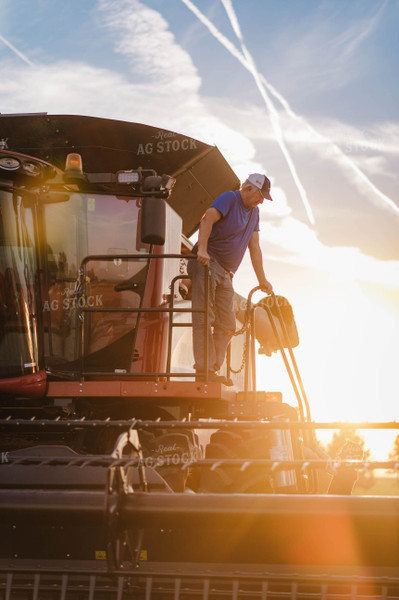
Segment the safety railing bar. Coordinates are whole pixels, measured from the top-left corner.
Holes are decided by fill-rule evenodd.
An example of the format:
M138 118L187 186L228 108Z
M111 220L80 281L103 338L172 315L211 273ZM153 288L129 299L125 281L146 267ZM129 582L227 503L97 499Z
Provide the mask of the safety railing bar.
M92 575L90 576L89 593L89 600L94 600L95 589L96 585L96 575Z
M107 455L88 457L83 461L80 457L49 457L44 460L41 456L9 457L8 465L27 466L68 467L108 467L112 468L127 467L138 468L148 466L166 466L168 462L174 466L182 465L182 467L208 467L214 470L228 466L242 469L244 464L246 468L253 467L269 468L273 471L298 468L303 471L328 467L332 471L343 468L361 469L362 471L387 470L399 472L399 462L394 460L380 461L349 459L293 459L289 460L277 459L239 459L235 458L211 459L196 459L173 456L168 461L168 456L139 458L131 458L123 457L115 459ZM48 495L52 495L57 488L48 488ZM3 498L3 494L0 489L0 497ZM83 495L86 490L82 489Z
M277 309L278 317L283 333L285 341L298 382L302 393L302 397L306 408L307 417L309 422L311 420L310 407L306 392L303 383L298 367L286 326L285 322L282 315L280 307L274 292L273 291L271 295L274 300L274 303Z
M248 402L249 378L249 368L250 360L248 360L248 354L245 366L244 375L244 398L245 402ZM245 346L248 352L249 347L250 349L251 336L251 332L249 327L248 327L245 334L246 336ZM247 299L246 320L248 324L250 317L250 303L251 295L254 291L251 291Z
M38 600L39 596L38 597L40 585L40 574L38 573L37 572L34 576L33 595L32 600Z
M43 428L49 426L53 427L68 428L75 426L83 428L88 427L132 427L136 429L154 428L169 429L189 428L202 429L215 429L226 428L230 429L251 428L282 429L332 429L354 429L359 430L378 429L399 430L399 421L377 422L319 422L315 421L303 423L296 421L264 421L260 420L254 421L241 421L221 419L194 420L188 421L181 420L159 421L151 421L136 419L117 420L105 419L58 419L38 419L6 418L0 420L0 426L13 427L22 427Z
M261 600L267 600L268 596L268 583L267 581L263 581L262 583L261 581Z
M251 349L251 359L246 361L244 379L244 395L245 401L248 401L249 367L251 364L252 372L253 392L256 392L256 368L255 345L255 341L253 338L254 332L251 325L254 325L253 320L253 308L251 302L253 294L262 287L258 286L251 290L247 298L246 315L246 322L250 324L246 331L246 347Z
M169 372L171 371L171 360L172 346L173 324L173 317L174 311L170 313L170 317L168 325L168 337L167 356L166 371ZM174 302L175 292L174 290L175 282L182 277L181 276L174 277L171 282L170 306L171 312L174 307Z
M256 393L257 389L256 378L256 352L255 339L256 341L255 331L254 310L251 310L250 315L250 327L249 329L251 333L251 363L252 379L252 383L253 401L256 402Z
M62 576L61 587L60 600L66 600L66 596L68 583L68 576L69 575L65 574L63 575Z
M203 584L203 591L202 600L208 600L209 598L210 579L208 577L204 579Z
M297 600L298 589L298 585L297 581L292 581L291 584L291 592L290 596L291 600Z
M209 267L210 266L206 265L204 271L204 277L205 281L204 290L204 307L205 311L204 322L204 358L203 356L204 364L204 375L206 381L208 378L209 364L208 366L209 350L208 328L209 322L209 277L210 279Z
M294 371L299 385L299 389L294 377L291 367L287 358L281 338L274 323L272 314L268 306L251 306L251 299L253 294L262 288L259 286L250 291L247 302L247 318L251 324L251 334L253 339L255 336L254 312L256 308L263 308L268 315L270 323L279 346L279 348L297 400L301 419L305 422L305 417L303 409L304 404L307 412L307 419L310 420L310 410L309 405L301 377L300 376L296 361L294 357L284 322L274 292L271 295L278 310L278 317L282 330L285 335L287 345L290 349L290 358L293 364ZM245 382L245 397L247 400L248 377L246 373ZM301 389L301 395L299 391Z
M194 467L207 467L216 469L226 467L235 467L241 470L244 465L246 468L253 467L265 468L274 472L281 470L293 469L297 469L302 472L313 469L327 468L333 472L343 469L350 468L356 470L368 471L379 470L399 470L399 463L396 461L375 461L348 459L294 459L290 460L268 459L197 459L173 458L173 466L178 465ZM168 463L167 457L163 457L161 461L164 466Z
M95 371L83 371L81 374L84 376L99 376L101 375L109 377L122 378L120 377L133 379L136 378L142 379L144 377L151 377L155 379L164 378L166 379L172 377L189 377L193 378L197 375L194 371L190 372L175 372L171 371L159 372L120 372L110 371L112 372L103 371L99 372ZM205 381L202 383L206 383Z
M251 348L251 360L247 362L245 373L244 390L244 395L245 401L248 401L248 385L249 375L248 370L249 364L251 364L252 370L252 387L255 394L256 388L256 372L255 349L255 332L254 313L257 308L262 308L266 311L284 361L284 363L297 399L301 420L305 421L302 403L302 399L297 385L293 376L292 370L287 359L281 339L273 320L271 313L268 307L262 306L261 307L253 306L251 302L253 294L257 291L262 289L259 285L250 291L247 300L246 319L250 324L250 328L247 329L246 336L246 345Z
M117 600L123 600L124 582L124 577L122 576L120 577L118 577L117 584Z
M239 582L237 579L233 579L232 584L232 600L238 600L239 588Z
M83 307L80 312L89 313L104 313L108 312L123 313L123 312L130 313L142 313L146 312L151 313L193 313L191 312L199 313L204 311L200 309L196 309L192 310L188 308L176 308L172 309L164 307L161 308L155 307L130 308L126 307L121 308L117 308L107 307L101 308Z
M246 570L230 572L213 572L208 569L202 571L186 569L184 575L169 566L165 569L154 572L153 568L147 570L143 567L131 570L127 568L101 571L91 569L87 567L82 569L72 568L45 567L41 564L30 567L8 564L0 567L0 574L4 574L12 579L14 575L33 575L37 573L56 576L60 575L68 577L75 576L89 576L94 574L99 577L118 576L131 576L154 580L158 578L165 580L174 580L177 576L187 580L193 579L198 580L207 579L211 582L238 579L242 581L283 581L290 582L293 578L293 573L276 572L266 571L252 573ZM303 573L295 572L294 577L295 581L307 583L311 582L323 584L349 583L353 580L354 576L350 574L334 574L326 570L319 573ZM379 580L384 586L399 585L399 576L385 575L376 575L370 573L355 576L358 585L364 585Z
M117 258L123 260L136 260L141 259L144 263L144 260L150 260L154 259L159 260L166 258L174 258L178 259L183 258L185 259L196 258L195 254L170 253L160 254L143 253L127 254L109 254L87 255L81 262L81 267L91 261L111 261Z
M180 596L181 584L181 576L177 576L179 577L175 577L174 582L174 600L179 600Z
M169 380L172 375L171 368L172 338L173 332L173 328L178 327L192 327L193 325L192 321L187 323L174 323L173 316L176 313L204 313L204 361L207 365L208 353L208 349L207 334L209 317L208 302L208 294L205 294L205 305L204 309L193 309L192 307L188 309L176 309L174 305L174 299L175 295L174 288L176 281L189 277L186 273L181 275L174 277L171 282L171 292L170 309L167 311L170 315L168 330L168 340L167 363L167 373L168 371L167 379ZM209 278L209 268L207 267L204 272L205 282L205 289L207 289L207 278Z
M261 308L267 313L272 329L277 341L281 355L291 382L296 398L297 398L300 415L302 421L305 421L305 417L303 409L303 402L289 362L280 336L273 319L273 316L269 307L267 306L261 306L257 307L253 307L253 311Z
M175 277L172 281L172 289L170 307L142 307L137 308L129 307L81 307L80 313L135 313L139 315L143 313L162 313L170 315L172 322L174 313L204 313L204 362L205 366L204 373L205 383L208 379L208 364L209 342L207 333L209 321L209 268L207 265L204 272L205 282L205 289L204 300L205 304L203 309L181 308L174 307L174 284L176 280L184 277L184 275ZM177 254L173 253L163 254L140 254L122 254L90 255L86 256L81 262L81 267L85 277L85 269L88 262L93 261L110 261L116 258L123 260L150 260L154 259L158 260L171 258L176 259L193 259L197 256L193 254ZM112 373L98 372L100 373L88 372L84 371L84 322L82 318L81 325L81 332L80 373L83 377L89 375L112 375ZM170 372L170 364L168 364L167 373L140 373L141 377L150 375L153 376L164 377L169 378L176 375ZM169 358L171 351L172 326L169 323L168 350L167 359L170 363ZM140 374L132 374L137 377Z
M241 421L222 419L210 420L200 420L187 422L181 421L157 421L157 422L142 420L135 420L135 428L148 427L158 427L162 428L169 427L180 427L191 426L197 428L237 428L250 428L257 427L261 428L294 429L399 429L399 421L375 422L321 422L315 421L303 423L299 421L263 421L259 420Z
M7 573L6 584L6 597L5 595L6 600L10 600L11 596L12 589L13 573Z
M148 576L146 580L145 599L146 600L150 600L151 598L151 594L153 581L153 577L152 576Z
M302 422L306 422L303 406L306 402L300 392L302 392L303 386L301 387L296 371L293 372L288 360L280 335L274 322L273 316L270 307L261 305L253 307L251 313L252 317L253 337L254 339L256 334L255 329L255 323L254 314L257 309L264 309L267 314L275 337L278 343L279 349L292 385L295 395L297 399L300 418ZM314 430L303 430L303 437L307 444L311 444L314 439ZM311 484L308 491L312 491L317 488L316 473L312 471L309 480ZM281 329L286 326L282 319L281 310L277 313ZM276 306L277 304L277 300L275 294L272 292L271 296ZM307 416L310 421L310 412ZM288 335L286 343L289 344ZM294 372L297 378L295 381ZM297 383L299 383L299 389L297 384ZM290 355L292 357L292 351Z
M167 312L170 314L168 342L167 369L168 374L166 376L169 381L171 376L177 376L172 372L170 371L171 363L172 339L172 332L174 327L182 327L193 326L193 323L187 323L175 324L173 321L173 315L178 312L183 313L200 313L204 314L204 329L203 333L204 337L204 365L206 365L204 372L204 376L205 382L208 378L208 359L209 347L208 336L209 312L209 268L207 265L204 270L204 287L205 291L204 296L204 308L202 309L176 309L174 306L174 286L177 280L188 277L188 275L179 275L172 279L171 286L171 297L170 308ZM190 374L179 374L179 376L193 376Z

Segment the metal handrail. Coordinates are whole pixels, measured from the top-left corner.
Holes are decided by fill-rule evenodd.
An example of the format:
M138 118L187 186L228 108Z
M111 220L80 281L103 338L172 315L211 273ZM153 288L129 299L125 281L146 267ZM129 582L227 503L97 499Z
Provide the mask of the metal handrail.
M123 429L131 428L140 430L149 428L154 429L221 429L225 428L232 429L255 428L296 430L301 429L325 430L342 429L370 430L374 429L399 430L399 421L377 422L339 422L335 421L329 422L320 422L314 421L310 422L290 421L242 420L215 419L193 420L164 420L116 419L59 419L13 418L0 418L0 427L15 428L43 429L53 428L68 429L72 427L88 428L93 427L102 427L106 428L117 427Z
M182 372L171 372L171 331L174 313L188 313L192 314L196 312L204 314L204 364L206 365L204 371L204 378L206 382L208 378L208 335L207 335L209 320L209 267L207 265L204 271L205 282L204 309L182 308L178 308L174 307L174 291L172 287L170 305L161 307L145 307L141 306L136 308L81 307L81 314L88 313L135 313L139 315L143 313L162 313L170 315L167 362L167 369L165 372L131 373L123 373L124 377L136 378L145 376L158 378L163 377L170 379L171 376L176 377L193 377L192 373ZM165 254L138 253L134 254L108 254L88 255L81 261L81 267L83 274L84 283L86 279L86 266L91 261L111 261L116 258L129 261L139 260L166 259L196 259L196 254L179 254L171 253ZM86 372L84 368L84 320L81 318L80 371L80 376L93 376L98 375L115 376L120 375L113 372ZM183 277L183 275L174 278L172 281L173 286L176 280Z
M171 284L171 288L170 313L168 343L167 364L168 380L170 379L171 367L172 341L173 329L177 324L173 323L173 314L176 312L189 312L192 314L195 312L204 312L204 378L207 382L209 369L208 366L209 344L208 336L209 314L209 267L207 264L204 269L204 309L194 310L193 308L176 310L174 308L174 284L180 279L189 278L188 275L180 275L173 278ZM193 326L192 320L191 323L185 323L184 326ZM190 255L189 258L194 258L196 255ZM181 374L173 373L174 377ZM178 325L182 326L183 324Z
M364 472L368 472L376 470L389 470L399 474L399 460L332 459L271 459L239 458L210 458L204 459L176 457L168 462L181 469L197 467L207 467L213 471L225 467L235 467L242 471L255 467L273 472L283 471L289 469L297 469L303 473L315 469L325 469L332 472L348 468ZM7 458L7 463L3 463L3 468L8 466L63 467L69 468L102 467L106 468L133 467L139 468L147 467L167 466L169 457L135 457L104 455L48 456L48 457L29 455L24 456L12 455ZM0 492L1 501L7 502L7 492ZM49 494L53 492L50 488Z

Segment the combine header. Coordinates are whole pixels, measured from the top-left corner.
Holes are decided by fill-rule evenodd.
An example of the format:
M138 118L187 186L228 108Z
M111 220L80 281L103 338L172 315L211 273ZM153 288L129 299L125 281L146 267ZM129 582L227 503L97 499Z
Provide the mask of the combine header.
M234 381L231 389L207 380L207 372L196 382L191 345L191 299L186 264L193 246L189 240L205 210L222 191L239 188L239 180L216 148L176 133L136 124L79 116L18 115L0 117L0 453L0 600L9 600L246 599L399 599L399 498L351 496L358 471L366 468L360 456L348 455L334 462L317 447L314 430L329 425L312 423L310 409L292 349L299 341L291 306L285 298L273 295L255 303L253 289L246 300L237 295L237 330L229 349L224 373ZM297 407L284 403L280 393L256 389L255 340L265 355L280 351L296 394ZM320 473L332 479L328 492L319 485ZM398 468L394 463L372 463L367 468ZM202 307L207 321L208 305Z

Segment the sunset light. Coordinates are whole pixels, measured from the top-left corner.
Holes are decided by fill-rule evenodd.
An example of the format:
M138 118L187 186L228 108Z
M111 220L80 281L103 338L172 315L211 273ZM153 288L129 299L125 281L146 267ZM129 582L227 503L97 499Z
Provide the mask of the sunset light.
M0 600L28 600L399 600L399 150L399 0L0 0L0 591Z
M395 172L391 167L397 153L394 116L389 121L382 109L371 111L369 123L356 122L356 102L351 116L341 118L333 106L314 115L306 107L296 108L295 94L283 78L291 72L290 53L296 52L302 65L304 79L313 77L312 95L317 94L322 105L325 83L315 77L323 51L330 60L331 90L334 84L345 94L358 61L363 60L363 71L371 57L366 50L368 40L389 25L393 3L371 4L360 20L347 21L348 37L334 38L335 31L343 32L339 21L345 15L331 13L320 32L308 40L303 33L296 39L287 32L296 21L294 14L286 21L287 36L292 38L292 49L279 48L284 58L279 71L266 72L262 53L248 43L246 18L238 4L222 1L216 18L191 0L185 0L173 8L180 17L190 21L200 39L207 39L217 56L245 81L247 93L239 103L218 98L218 86L198 62L202 51L182 36L177 20L154 10L150 3L134 1L135 20L126 17L131 7L121 1L109 7L107 1L93 2L92 10L108 33L109 50L114 46L115 59L127 61L124 74L89 62L76 62L67 54L54 55L61 68L29 54L29 41L21 48L12 36L12 17L7 31L2 32L3 79L13 76L13 93L4 87L2 95L3 112L68 111L139 120L191 132L194 136L219 146L241 179L249 172L264 169L272 176L274 203L262 207L261 236L265 266L276 290L289 298L297 319L301 342L298 349L315 415L346 420L362 415L367 419L392 418L399 391L395 363L399 305L398 292L399 273L397 231L399 210L393 199ZM254 285L247 259L236 276L236 288L244 297ZM137 18L158 30L151 47L145 44L146 32L138 35ZM94 86L98 76L118 98L117 105L103 92L100 102ZM159 48L162 44L175 66L165 80ZM184 72L185 84L178 111L173 107L182 79L176 74ZM145 70L147 94L138 79L143 76L144 64L152 66ZM323 35L335 45L334 60ZM304 22L317 19L318 12L304 16ZM269 33L279 44L278 29ZM303 103L300 85L297 94ZM319 7L320 17L327 8ZM162 81L162 95L157 89Z

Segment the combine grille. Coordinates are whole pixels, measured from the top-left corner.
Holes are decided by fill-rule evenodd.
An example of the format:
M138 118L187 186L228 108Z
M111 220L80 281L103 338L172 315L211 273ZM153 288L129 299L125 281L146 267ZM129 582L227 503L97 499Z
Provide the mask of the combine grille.
M212 600L220 598L235 600L284 600L399 600L399 577L378 576L352 578L344 575L340 576L325 574L302 574L286 572L279 574L237 572L231 575L212 573L148 573L127 572L123 573L89 572L36 571L31 573L13 570L0 572L0 600L168 600L189 600L197 598L203 600Z

